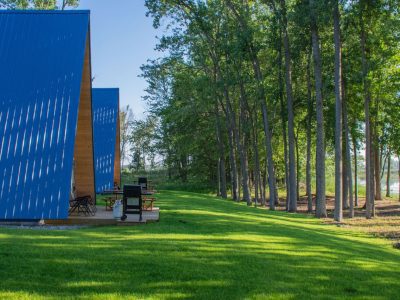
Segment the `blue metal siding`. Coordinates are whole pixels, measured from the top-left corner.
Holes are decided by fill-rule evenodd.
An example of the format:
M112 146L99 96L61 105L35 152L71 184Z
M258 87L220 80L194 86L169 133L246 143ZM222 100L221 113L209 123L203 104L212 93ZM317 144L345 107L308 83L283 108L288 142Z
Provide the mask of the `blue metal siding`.
M84 59L85 45L89 24L89 11L67 12L46 12L36 11L20 12L0 11L0 219L59 219L68 217L69 196L79 100Z
M117 132L117 124L119 107L119 89L115 88L93 88L92 93L93 121L94 141L94 152L95 170L96 192L98 193L113 188L114 180L114 170L115 148Z

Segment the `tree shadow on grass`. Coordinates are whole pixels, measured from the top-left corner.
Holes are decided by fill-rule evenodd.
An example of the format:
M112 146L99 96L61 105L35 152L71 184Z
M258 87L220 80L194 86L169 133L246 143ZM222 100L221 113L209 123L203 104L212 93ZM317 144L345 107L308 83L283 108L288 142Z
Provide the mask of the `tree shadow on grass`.
M399 289L400 255L381 240L330 226L322 226L318 220L303 216L249 208L242 205L197 194L172 192L166 192L160 195L161 219L159 223L133 227L105 227L66 231L0 230L0 295L11 295L16 298L27 293L39 297L89 297L121 298L206 299L283 298L293 299L306 298L372 297L396 298Z

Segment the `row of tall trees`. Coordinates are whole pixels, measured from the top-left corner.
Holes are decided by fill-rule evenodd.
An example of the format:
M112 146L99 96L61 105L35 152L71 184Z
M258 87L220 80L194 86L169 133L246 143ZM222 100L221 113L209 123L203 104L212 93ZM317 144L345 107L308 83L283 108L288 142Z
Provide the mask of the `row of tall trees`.
M155 27L164 26L166 34L160 40L158 48L165 55L143 66L143 75L148 83L146 99L152 114L160 117L160 134L162 150L169 167L177 166L216 183L219 195L226 198L230 189L233 200L245 200L249 205L268 205L272 211L279 204L278 187L286 187L285 205L288 211L296 212L302 178L304 172L309 213L315 211L316 217L326 217L326 173L334 164L335 190L335 220L342 221L343 209L349 209L349 217L354 216L354 206L358 206L357 176L360 157L365 160L366 200L366 218L374 217L374 201L382 198L380 180L386 163L390 171L391 158L400 154L399 125L400 25L399 2L395 0L324 1L306 0L146 0L148 15L153 18ZM315 206L312 193L315 189Z

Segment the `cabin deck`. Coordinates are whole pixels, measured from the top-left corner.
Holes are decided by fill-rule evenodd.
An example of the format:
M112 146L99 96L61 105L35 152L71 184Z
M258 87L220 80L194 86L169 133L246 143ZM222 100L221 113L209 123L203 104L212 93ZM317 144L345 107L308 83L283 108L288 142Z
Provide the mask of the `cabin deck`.
M85 216L82 214L79 215L75 213L71 214L68 219L64 220L45 220L45 224L52 225L123 225L131 225L142 224L159 221L160 216L160 212L158 207L154 207L152 211L143 211L142 217L142 221L139 221L139 215L135 214L127 214L127 219L124 221L113 219L113 211L106 211L105 206L97 206L97 210L95 216Z

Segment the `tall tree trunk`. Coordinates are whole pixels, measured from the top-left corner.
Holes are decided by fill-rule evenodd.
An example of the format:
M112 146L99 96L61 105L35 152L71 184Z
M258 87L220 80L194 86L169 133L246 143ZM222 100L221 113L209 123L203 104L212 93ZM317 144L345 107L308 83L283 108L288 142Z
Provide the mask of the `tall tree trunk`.
M265 91L263 85L263 78L258 58L254 53L252 49L253 69L254 67L255 77L258 83L258 87L261 105L264 132L266 148L267 160L268 175L269 189L269 206L271 210L275 210L275 204L278 200L275 193L276 185L275 169L273 157L272 142L272 134L270 130L269 120L267 111Z
M298 142L299 134L299 130L298 128L295 137L296 156L296 167L297 171L296 182L296 196L297 202L300 198L300 169L301 171L300 164L299 145L299 140Z
M373 207L372 209L374 212L375 208L375 197L376 193L375 186L375 151L374 139L375 133L375 126L374 119L372 116L370 123L370 132L371 140L370 138L371 144L371 155L370 159L371 167L371 185L372 205Z
M244 143L242 144L243 158L243 164L244 170L242 171L243 189L243 200L246 201L247 205L251 206L252 202L251 194L250 179L250 175L248 157L248 148L247 146L250 142L249 137L246 133L244 140Z
M384 170L386 166L387 154L383 153L385 152L382 144L381 146L380 144L379 149L379 153L380 167L379 172L381 180L383 177Z
M385 155L383 155L384 149L383 151L383 146L381 146L380 151L380 159L381 163L380 176L381 181L383 178L386 166L389 154L389 148Z
M218 177L219 194L222 198L226 199L227 197L226 174L225 159L225 151L224 149L225 147L223 142L221 126L220 115L218 107L218 103L215 104L216 124L217 138L219 154L218 173L219 179Z
M222 159L218 158L217 163L217 197L221 197L221 160Z
M374 153L375 177L375 200L382 200L381 183L381 178L380 174L381 166L380 152L380 148L377 143L378 142L376 138L375 139L376 144L374 146Z
M264 132L266 148L267 160L268 175L269 191L269 206L271 210L275 210L275 204L277 201L275 192L276 186L276 180L274 166L272 144L272 134L270 130L269 120L268 116L266 103L265 99L266 99L265 91L263 85L263 78L258 58L254 53L251 47L251 52L253 63L253 67L258 85L258 89L261 105Z
M389 147L388 152L388 156L387 169L386 186L386 197L390 197L390 181L391 163L391 151Z
M347 151L347 147L345 135L344 122L344 116L343 110L344 112L344 108L343 106L342 109L342 126L343 130L342 143L342 205L343 209L349 209L349 197L348 193L349 189L348 180L348 172ZM343 105L344 106L344 101L343 103L342 101ZM343 102L343 98L342 96L342 100Z
M287 99L288 121L289 161L289 199L288 212L296 212L297 210L296 172L295 149L294 119L293 99L292 84L291 56L290 46L287 26L286 5L286 0L280 0L281 7L282 13L282 21L284 37L283 39L284 43L285 65L285 73L286 89Z
M255 182L255 206L257 206L257 202L258 202L260 197L262 199L261 176L260 178L260 165L258 149L258 142L257 131L256 133L254 128L253 131L253 141L254 161L254 168L255 176L254 175Z
M334 218L337 222L341 222L343 217L342 204L342 95L341 88L342 90L341 57L340 26L340 20L338 4L338 0L335 0L333 9L334 29L335 58L335 128L335 205Z
M230 116L227 116L226 119L228 131L229 156L230 162L231 178L232 199L236 201L240 200L239 199L238 193L238 175L236 162L236 158L233 139L233 130L231 124L229 120ZM227 114L229 114L228 111Z
M352 138L353 144L354 164L354 203L355 207L358 207L358 170L357 151L357 144L355 136L353 134Z
M238 174L236 160L236 156L234 142L234 124L232 120L230 105L230 100L228 88L225 83L223 86L223 97L225 100L226 106L224 111L226 116L226 124L228 136L229 155L231 184L231 196L234 201L239 201L239 195L238 186L239 188L238 179ZM223 81L223 77L220 70L219 63L212 51L209 52L213 61L213 65L215 77L215 81ZM222 107L223 107L223 103L222 99L219 99Z
M263 194L263 206L266 206L266 194L267 178L267 174L265 166L264 165L262 177Z
M187 156L185 155L181 155L180 160L180 176L183 183L186 183L188 179L187 172Z
M364 94L365 127L366 149L365 148L366 172L366 218L368 219L373 217L375 213L374 210L374 189L373 184L374 176L373 172L372 163L372 152L370 114L370 105L371 99L370 88L370 84L368 76L369 69L367 60L366 37L366 33L364 23L364 16L363 18L364 7L362 7L360 13L361 32L360 35L362 66L362 74ZM364 6L364 2L361 2L362 6Z
M354 206L353 187L352 173L351 158L350 145L349 136L348 135L346 136L347 140L347 146L348 144L346 151L347 162L348 176L349 199L349 217L352 218L354 217Z
M241 189L242 185L239 183L242 181L241 176L241 172L238 172L238 201L242 201L240 200L243 199L241 195L243 195L240 193L242 193Z
M253 141L254 161L255 167L254 165L255 177L256 197L255 201L257 205L257 200L261 200L260 204L265 205L265 185L263 185L261 171L259 155L258 140L258 116L257 105L256 105L253 113L246 101L246 106L249 114L252 127Z
M277 200L275 197L276 180L275 177L274 165L272 155L272 150L271 133L269 127L269 123L267 115L267 110L266 105L264 102L262 105L262 111L264 127L264 132L267 151L268 178L269 186L269 206L271 210L275 210L275 204Z
M255 113L253 118L252 125L253 140L254 162L254 167L255 177L254 175L255 183L255 206L257 206L257 202L260 198L262 199L261 203L265 202L264 201L263 196L263 191L261 182L260 165L258 146L258 134L257 130L258 126L257 117L257 113ZM250 110L249 113L251 113Z
M345 153L346 161L345 159L346 165L346 170L347 170L345 179L347 184L346 185L346 191L349 201L349 217L352 218L354 217L354 210L353 191L352 168L351 161L350 140L350 136L348 123L347 104L347 96L346 98L344 79L342 81L342 90L343 112L343 119L344 137Z
M275 184L274 195L275 193L275 205L278 206L279 206L279 197L278 190L278 186L279 185Z
M254 187L254 196L255 194L254 201L254 206L257 207L259 199L259 187L257 175L255 170L253 170L253 175L254 181L253 179Z
M288 157L288 153L287 130L287 126L286 128L287 120L285 111L286 109L284 104L283 85L283 81L284 81L282 72L283 66L283 61L282 52L281 41L279 41L278 52L278 63L277 61L278 69L278 82L279 92L280 108L282 127L282 135L284 150L284 165L285 177L286 199L286 210L288 210L290 194L289 189L290 184L289 183L289 176Z
M312 107L313 103L312 98L311 74L310 70L311 58L311 53L307 60L307 138L306 171L306 183L307 205L308 211L310 214L313 210L312 196L311 173L311 136L312 114L313 110Z
M246 95L244 89L243 83L240 81L240 95L239 99L240 103L240 121L244 130L244 137L245 143L242 142L239 136L239 132L237 129L235 138L237 146L239 151L240 157L242 181L243 193L243 200L246 201L247 205L251 205L251 198L249 186L248 162L247 151L245 144L247 144L248 137L247 122L245 114L245 106L244 102L246 101ZM235 119L233 123L236 123Z
M320 51L319 44L319 37L315 11L314 0L309 0L310 12L312 43L314 63L315 84L316 94L316 109L317 129L316 152L316 217L322 218L327 216L326 208L325 181L325 140L324 125L323 108L322 85L322 72Z

